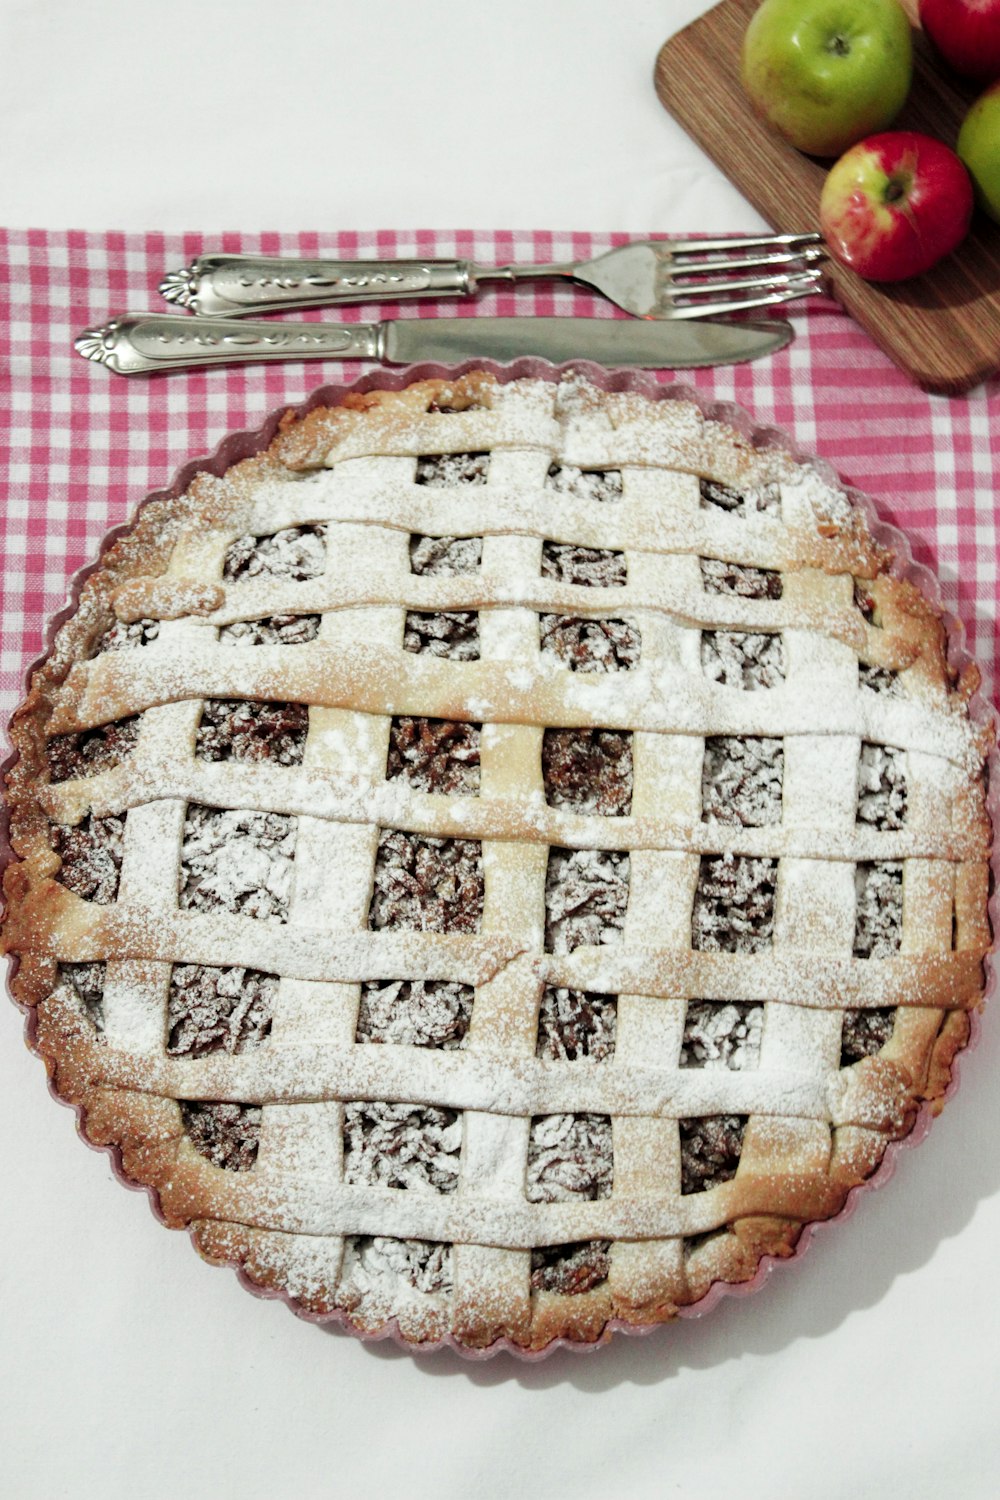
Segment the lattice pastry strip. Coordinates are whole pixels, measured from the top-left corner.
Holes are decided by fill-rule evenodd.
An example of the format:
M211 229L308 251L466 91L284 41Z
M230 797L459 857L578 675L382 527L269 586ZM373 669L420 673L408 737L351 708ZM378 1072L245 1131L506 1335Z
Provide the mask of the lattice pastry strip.
M473 1344L486 1344L501 1336L530 1342L532 1317L529 1292L530 1254L500 1247L471 1246L457 1250L455 1258L455 1316L460 1335ZM497 842L483 845L485 892L483 929L502 929L527 951L540 946L544 927L546 860L544 848ZM491 1191L500 1208L523 1199L529 1132L528 1120L516 1117L500 1118L486 1111L465 1112L465 1157L462 1192ZM538 984L528 967L511 964L477 991L470 1046L488 1056L530 1055L534 1048ZM540 760L541 734L530 725L485 726L481 733L481 797L537 797L541 791ZM528 610L497 610L480 622L483 659L531 659L539 653L538 621ZM487 575L516 577L540 566L540 549L534 539L505 536L484 539L481 570ZM537 466L536 455L495 454L490 468L501 468L529 483Z
M988 934L982 764L988 740L964 709L974 683L949 676L941 624L911 585L893 578L860 513L812 467L744 439L683 401L473 375L289 419L269 451L144 512L128 542L107 555L17 721L7 947L20 954L18 998L38 1008L38 1044L95 1141L120 1144L127 1172L157 1190L168 1222L193 1223L200 1247L321 1314L336 1310L369 1332L394 1324L410 1340L544 1347L555 1336L594 1340L613 1318L635 1325L668 1317L721 1280L752 1277L762 1254L788 1254L805 1222L833 1214L926 1100L940 1099L978 999Z
M622 940L626 946L641 945L647 932L657 931L663 944L683 949L690 945L691 904L698 863L695 856L633 848L630 854L630 893ZM605 1317L616 1306L640 1322L655 1320L666 1307L683 1302L685 1278L682 1240L675 1239L655 1244L630 1239L611 1246L607 1296L594 1312ZM694 822L700 816L701 742L637 733L633 737L634 786L631 807L637 815L674 816ZM675 1120L631 1118L615 1122L615 1182L618 1193L634 1198L677 1191L681 1176L679 1132ZM618 1027L615 1061L620 1069L632 1063L670 1070L680 1052L685 996L652 998L626 991L617 995ZM643 618L644 647L652 661L681 664L685 634L663 618ZM650 584L667 586L693 573L693 559L642 556L634 564ZM635 502L647 516L655 510L657 485L651 474L634 477ZM697 506L697 485L689 475L673 478L678 510L691 515Z
M366 925L379 839L378 825L334 824L322 819L300 819L296 912L306 920L359 931ZM313 710L304 755L311 768L326 768L366 779L373 788L382 781L388 752L390 726L387 720L335 710ZM344 1148L350 1104L294 1105L291 1134L276 1164L279 1170L291 1161L340 1182L344 1177ZM397 608L323 615L319 631L321 639L335 649L349 649L360 640L375 639L394 646L399 641L404 623ZM363 527L338 527L336 555L328 548L327 571L364 568L374 555L375 568L399 569L403 538L385 531L372 538ZM341 1012L339 1046L354 1047L362 998L358 984L327 985L324 1000ZM324 1285L343 1285L351 1270L351 1258L363 1263L364 1251L344 1238L324 1238L325 1254L321 1266ZM311 1042L310 1011L304 1011L292 1040ZM391 460L378 465L377 469L394 466Z
M206 646L191 652L186 668L198 698L228 698L244 694L267 702L283 691L291 701L379 714L426 714L447 711L465 719L546 724L560 718L573 727L604 721L609 727L667 733L784 735L809 733L856 734L872 741L935 755L967 768L975 754L975 740L962 720L938 714L931 702L866 694L849 701L830 700L814 682L793 696L785 683L754 695L751 704L715 682L691 675L683 699L668 697L662 684L640 669L625 674L614 690L574 672L566 682L544 668L533 672L525 665L465 660L447 668L439 657L415 655L412 664L384 646L368 645L352 653L350 661L319 644L298 647L291 662L279 647L257 646L251 663ZM110 666L106 655L71 671L51 726L55 734L77 733L186 696L176 662L162 658ZM616 611L612 590L608 590L600 613Z

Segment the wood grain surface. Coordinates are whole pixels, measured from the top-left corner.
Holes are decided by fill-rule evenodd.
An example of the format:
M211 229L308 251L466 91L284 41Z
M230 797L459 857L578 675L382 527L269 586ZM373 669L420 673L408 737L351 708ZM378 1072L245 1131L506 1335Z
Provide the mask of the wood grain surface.
M714 9L664 43L656 61L654 83L661 101L773 227L786 232L819 229L819 196L829 163L798 153L755 114L739 78L743 33L760 0L723 0ZM923 276L899 284L876 286L831 263L830 289L886 353L928 391L957 395L1000 370L1000 228L977 210L970 235L958 251ZM912 129L935 135L953 148L962 117L978 90L951 75L931 54L923 36L916 33L914 82L906 106L891 128Z

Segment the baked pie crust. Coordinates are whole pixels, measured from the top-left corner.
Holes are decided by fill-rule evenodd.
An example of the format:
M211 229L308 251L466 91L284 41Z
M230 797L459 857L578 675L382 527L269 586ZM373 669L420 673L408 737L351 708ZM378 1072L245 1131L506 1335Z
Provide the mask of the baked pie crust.
M938 1111L983 992L991 831L984 798L991 729L969 717L977 671L952 672L941 617L873 535L864 509L823 470L677 396L601 390L580 377L507 379L479 370L287 414L266 450L145 505L92 571L12 723L4 949L17 957L13 994L31 1016L31 1041L92 1142L117 1149L125 1177L150 1188L168 1225L189 1228L200 1251L309 1312L414 1343L532 1350L668 1320L720 1283L749 1282L766 1256L790 1256L806 1225L835 1215L926 1105Z

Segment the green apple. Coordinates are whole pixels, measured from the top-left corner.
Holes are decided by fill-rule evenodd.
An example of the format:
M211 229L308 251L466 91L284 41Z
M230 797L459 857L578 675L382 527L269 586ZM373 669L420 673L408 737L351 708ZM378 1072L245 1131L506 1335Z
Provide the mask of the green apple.
M745 34L742 58L743 83L756 109L798 149L817 156L838 156L862 137L884 129L897 115L909 92L912 73L912 38L909 20L898 0L765 0L753 16Z
M966 115L959 133L956 150L972 177L979 205L995 220L1000 222L1000 80L976 100Z

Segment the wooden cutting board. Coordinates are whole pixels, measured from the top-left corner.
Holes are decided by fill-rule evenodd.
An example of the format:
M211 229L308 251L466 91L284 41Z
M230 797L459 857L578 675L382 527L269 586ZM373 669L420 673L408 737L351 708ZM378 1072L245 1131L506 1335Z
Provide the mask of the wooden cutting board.
M664 44L656 61L654 83L661 102L775 229L786 231L818 230L819 195L829 164L796 152L755 115L740 81L740 59L744 29L761 0L725 0ZM878 287L844 269L831 263L830 288L882 349L926 390L958 395L1000 369L1000 227L977 212L970 236L953 256L913 281ZM932 60L923 36L916 34L914 83L903 111L891 128L915 129L935 136L954 146L960 123L977 90L944 71L944 65Z

